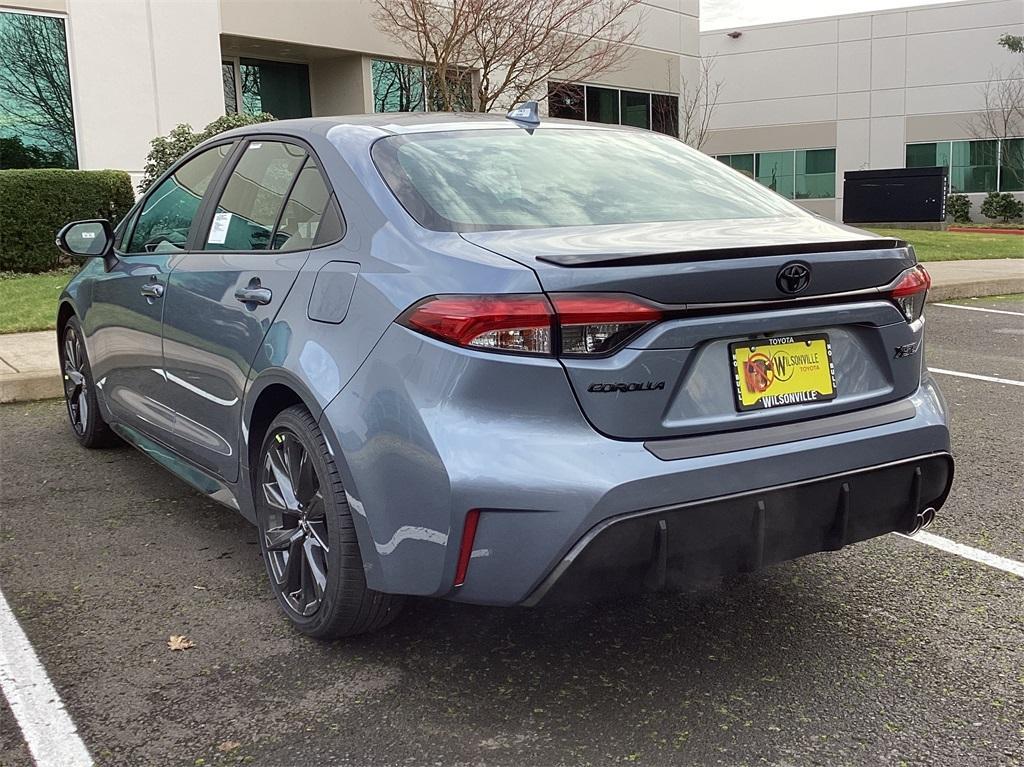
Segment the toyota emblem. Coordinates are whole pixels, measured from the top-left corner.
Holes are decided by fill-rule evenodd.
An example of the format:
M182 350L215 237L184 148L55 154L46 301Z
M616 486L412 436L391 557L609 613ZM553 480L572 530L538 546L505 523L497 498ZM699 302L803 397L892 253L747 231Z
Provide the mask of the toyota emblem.
M810 282L811 276L810 268L807 264L800 262L791 262L782 267L778 273L776 283L779 290L784 293L794 295L806 289Z

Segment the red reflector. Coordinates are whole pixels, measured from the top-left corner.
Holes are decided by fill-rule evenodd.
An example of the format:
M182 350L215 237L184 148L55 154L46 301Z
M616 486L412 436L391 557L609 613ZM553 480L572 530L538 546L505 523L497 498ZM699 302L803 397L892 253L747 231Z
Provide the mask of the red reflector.
M930 276L923 266L917 265L903 273L902 277L891 291L890 295L894 298L898 298L915 294L927 291L931 285L931 281Z
M480 513L478 509L468 511L464 522L454 583L455 588L464 585L470 561Z
M617 294L579 294L567 293L552 295L552 302L558 315L558 319L561 325L592 324L646 323L658 321L662 315L661 310L634 296Z
M397 321L404 325L453 344L499 350L541 354L550 354L552 311L547 299L541 295L508 294L510 295L438 296L423 300L406 311Z

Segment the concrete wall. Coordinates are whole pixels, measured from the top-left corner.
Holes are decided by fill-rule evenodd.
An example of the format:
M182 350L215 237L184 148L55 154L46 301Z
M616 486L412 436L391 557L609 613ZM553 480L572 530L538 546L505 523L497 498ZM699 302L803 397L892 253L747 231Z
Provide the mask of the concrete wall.
M728 29L705 32L701 37L701 54L717 56L715 76L724 81L722 96L712 122L713 133L704 149L711 154L836 146L837 154L837 196L831 213L841 219L843 171L904 166L906 142L972 138L966 123L982 106L980 88L996 69L1009 72L1020 60L995 44L1001 33L1024 34L1024 4L1018 0L967 0L948 4L741 28L740 38L727 37ZM819 212L828 205L815 200L813 207Z

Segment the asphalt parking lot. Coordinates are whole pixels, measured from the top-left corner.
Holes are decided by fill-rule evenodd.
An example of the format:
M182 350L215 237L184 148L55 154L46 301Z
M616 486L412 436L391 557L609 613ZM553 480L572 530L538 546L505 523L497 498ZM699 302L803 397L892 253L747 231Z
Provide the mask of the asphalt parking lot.
M109 765L560 764L1024 765L1024 578L896 535L777 566L688 593L568 609L486 609L433 601L414 601L400 620L377 635L328 645L293 633L270 596L254 529L229 510L207 501L130 448L91 453L78 448L66 428L63 404L54 401L0 407L0 586L95 760ZM952 412L957 477L950 500L928 532L1016 561L1024 561L1024 386L939 373ZM1024 298L961 302L1014 315L929 306L927 363L931 368L1024 382ZM32 760L8 704L0 697L0 765L30 765ZM166 646L169 635L187 635L196 646L175 653Z

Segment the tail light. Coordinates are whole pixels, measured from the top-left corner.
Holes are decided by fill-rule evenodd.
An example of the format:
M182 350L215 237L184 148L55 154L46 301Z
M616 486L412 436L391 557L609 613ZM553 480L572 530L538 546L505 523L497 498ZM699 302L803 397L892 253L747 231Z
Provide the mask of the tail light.
M480 515L480 510L472 509L467 514L465 519L462 533L453 586L458 587L462 586L465 582L471 557Z
M560 331L561 353L567 355L601 355L609 353L620 347L641 330L662 318L662 310L632 295L608 294L555 294L552 298Z
M562 293L548 298L542 295L524 294L481 296L450 295L427 298L408 309L398 320L400 324L444 341L464 347L512 353L551 356L558 354L577 356L602 356L617 350L642 330L662 318L662 311L648 302L628 294L610 294Z
M930 276L923 266L917 265L902 273L893 286L888 292L908 321L913 322L922 316L925 305L927 292L931 285Z

